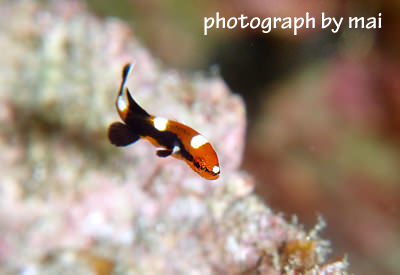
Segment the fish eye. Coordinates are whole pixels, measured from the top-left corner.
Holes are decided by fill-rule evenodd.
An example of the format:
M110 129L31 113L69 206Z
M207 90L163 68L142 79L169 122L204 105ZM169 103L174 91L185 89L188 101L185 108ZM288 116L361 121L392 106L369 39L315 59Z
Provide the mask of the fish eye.
M194 161L194 165L197 169L202 170L202 171L206 169L206 167L204 161L202 159L198 159Z
M194 164L195 167L200 169L201 167L200 163L197 161L195 161Z

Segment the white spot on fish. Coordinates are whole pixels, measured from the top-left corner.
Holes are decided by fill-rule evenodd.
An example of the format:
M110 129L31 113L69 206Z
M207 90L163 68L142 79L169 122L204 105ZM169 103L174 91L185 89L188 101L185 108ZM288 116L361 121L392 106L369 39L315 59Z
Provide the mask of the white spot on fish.
M204 136L203 136L199 134L200 135L197 135L193 137L192 136L191 143L190 142L191 146L192 147L196 149L209 142L208 141Z
M221 171L220 170L219 166L214 166L212 170L215 174L217 174Z
M155 117L153 121L154 126L158 131L162 131L166 130L168 122L168 119L161 117Z
M117 102L117 107L120 112L122 112L126 110L127 109L127 105L122 96L119 96Z
M174 145L172 152L174 154L175 154L180 151L180 147L178 145Z

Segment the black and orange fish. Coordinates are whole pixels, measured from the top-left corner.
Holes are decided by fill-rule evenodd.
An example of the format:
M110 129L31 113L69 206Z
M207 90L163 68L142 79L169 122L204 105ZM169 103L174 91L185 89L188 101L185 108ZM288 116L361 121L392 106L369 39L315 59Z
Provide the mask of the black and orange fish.
M142 138L151 142L157 149L156 154L160 157L165 157L172 156L178 159L182 159L197 173L201 176L209 180L214 180L218 178L220 173L219 161L215 151L207 139L192 128L178 122L161 117L148 114L144 109L140 107L132 97L126 85L126 80L133 68L135 63L124 65L122 73L122 80L115 104L120 117L124 123L119 122L115 122L110 125L108 131L108 136L111 143L117 146L126 146L133 143Z

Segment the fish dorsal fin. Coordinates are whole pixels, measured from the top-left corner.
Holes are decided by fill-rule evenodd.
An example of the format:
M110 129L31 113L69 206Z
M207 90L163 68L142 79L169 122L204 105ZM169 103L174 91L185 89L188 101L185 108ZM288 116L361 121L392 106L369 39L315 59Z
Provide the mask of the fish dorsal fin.
M128 77L132 71L135 63L133 62L125 65L122 71L122 79L118 95L117 94L116 107L121 117L125 122L129 117L136 116L149 117L150 115L142 108L138 105L131 95L129 90L126 86L126 82Z
M149 117L150 115L141 107L137 104L137 103L132 97L130 93L128 88L127 87L125 92L127 96L129 105L129 109L128 116L132 115L135 116L140 116Z

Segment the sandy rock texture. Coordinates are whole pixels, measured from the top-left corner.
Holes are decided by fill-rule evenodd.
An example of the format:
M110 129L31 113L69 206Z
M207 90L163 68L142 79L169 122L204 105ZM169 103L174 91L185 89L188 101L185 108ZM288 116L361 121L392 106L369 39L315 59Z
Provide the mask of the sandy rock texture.
M272 211L252 193L253 183L251 176L239 169L245 139L245 110L241 99L230 92L219 77L208 78L202 75L190 75L162 67L138 41L134 33L123 23L115 19L99 19L88 13L79 1L0 1L0 85L0 269L2 274L251 274L346 274L347 264L343 258L332 262L325 261L330 244L318 237L322 221L311 231L306 231L294 221L289 222ZM107 125L118 118L114 106L114 98L120 81L122 65L134 59L138 63L128 84L138 102L151 113L178 120L198 130L212 142L219 155L222 173L220 179L214 182L208 182L192 172L183 162L170 158L163 159L156 157L154 148L144 140L122 149L109 145L106 136Z

